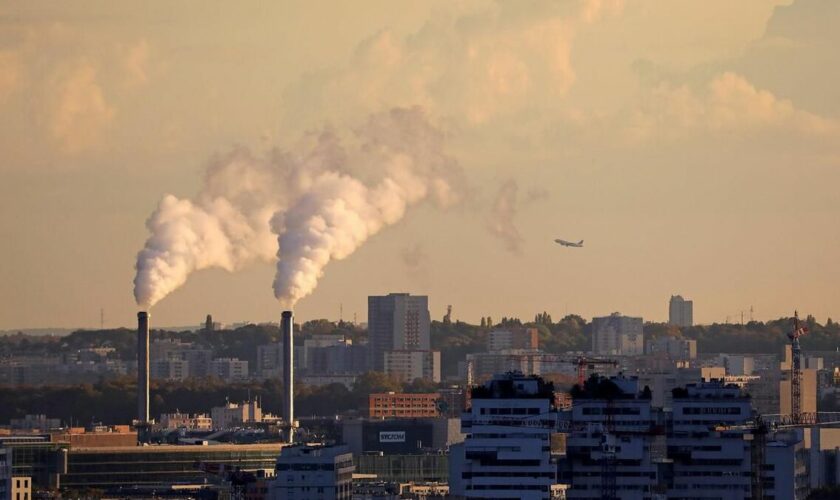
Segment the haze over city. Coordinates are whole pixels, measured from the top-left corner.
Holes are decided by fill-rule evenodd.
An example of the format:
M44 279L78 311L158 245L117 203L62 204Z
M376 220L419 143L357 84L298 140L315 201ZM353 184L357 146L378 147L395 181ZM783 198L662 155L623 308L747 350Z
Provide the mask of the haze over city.
M211 173L243 158L257 166L279 156L338 155L317 160L375 190L384 167L358 152L364 141L399 141L401 154L417 137L382 138L385 117L399 109L426 128L418 164L435 170L420 181L431 186L446 178L446 194L426 192L407 198L404 212L325 265L323 278L295 306L299 318L351 316L366 319L365 296L399 289L430 295L433 318L453 304L455 317L474 322L488 313L530 317L536 310L592 316L617 310L664 321L664 301L673 293L687 293L697 301L696 322L720 322L753 305L759 318L778 318L797 306L821 320L832 316L837 297L839 235L836 231L840 150L840 71L836 62L838 3L829 1L622 2L606 0L571 2L395 4L377 1L337 5L117 4L8 3L0 8L0 158L1 328L98 326L104 308L106 326L131 325L137 306L131 292L136 256L150 235L145 223L167 194L198 203L203 195L229 197L234 174L215 182ZM153 308L157 324L192 324L208 310L227 321L277 320L280 309L273 293L278 236L257 217L250 226L258 233L236 253L192 274ZM289 184L240 187L269 192L273 209L293 200ZM560 248L552 240L587 240L583 249Z

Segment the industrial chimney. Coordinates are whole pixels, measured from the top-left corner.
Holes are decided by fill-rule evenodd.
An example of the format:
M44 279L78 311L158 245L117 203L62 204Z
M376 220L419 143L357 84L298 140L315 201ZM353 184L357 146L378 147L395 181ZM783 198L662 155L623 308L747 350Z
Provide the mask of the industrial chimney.
M294 439L294 405L293 392L294 388L293 377L293 354L294 350L293 345L293 326L294 322L292 310L282 312L281 331L283 346L283 377L284 385L282 401L282 415L286 431L285 439L291 444Z
M149 422L149 380L150 376L149 371L149 316L148 312L142 311L138 312L137 363L137 377L138 411L137 418L140 423L144 424Z

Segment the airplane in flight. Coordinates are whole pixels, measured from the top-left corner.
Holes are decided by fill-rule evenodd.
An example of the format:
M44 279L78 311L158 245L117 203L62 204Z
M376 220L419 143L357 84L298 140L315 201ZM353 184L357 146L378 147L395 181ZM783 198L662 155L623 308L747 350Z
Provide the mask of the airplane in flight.
M584 240L581 240L577 243L564 240L560 239L555 239L554 241L562 246L567 247L574 247L578 248L583 247Z

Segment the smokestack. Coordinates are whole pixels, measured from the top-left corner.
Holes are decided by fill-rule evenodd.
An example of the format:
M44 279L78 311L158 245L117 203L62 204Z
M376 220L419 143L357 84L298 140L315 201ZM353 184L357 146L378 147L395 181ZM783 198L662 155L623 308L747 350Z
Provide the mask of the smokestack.
M293 377L293 315L292 311L283 311L282 316L281 327L283 347L283 358L284 392L282 399L282 417L287 429L286 439L289 443L293 443L294 415L294 407L293 392L294 388Z
M137 375L138 411L137 419L141 423L149 423L149 380L150 376L149 371L149 312L142 311L138 313Z

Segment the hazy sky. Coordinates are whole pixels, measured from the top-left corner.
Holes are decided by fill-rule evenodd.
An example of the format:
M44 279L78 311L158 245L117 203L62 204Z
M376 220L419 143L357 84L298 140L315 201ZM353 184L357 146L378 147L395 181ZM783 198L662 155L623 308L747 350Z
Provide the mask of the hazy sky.
M589 317L617 311L664 321L672 292L693 298L698 322L722 321L754 306L758 319L777 318L797 308L820 319L840 317L840 204L840 2L833 0L450 2L382 2L0 2L0 328L98 326L100 308L104 308L106 326L133 325L137 309L132 292L135 258L149 235L144 223L166 193L189 199L200 191L205 168L238 147L259 158L275 147L294 151L305 138L329 129L340 137L357 131L371 116L398 107L418 107L444 138L443 148L464 180L458 203L448 208L420 202L399 223L383 229L345 259L331 262L314 293L298 302L297 318L332 317L366 319L366 295L402 291L429 295L433 318L452 303L455 317L476 322L481 315L530 317L545 309L556 318L570 311ZM273 293L274 263L259 260L232 274L219 268L200 271L151 310L155 324L196 324L209 312L221 322L278 320L281 311ZM552 239L586 240L584 249L559 248Z

